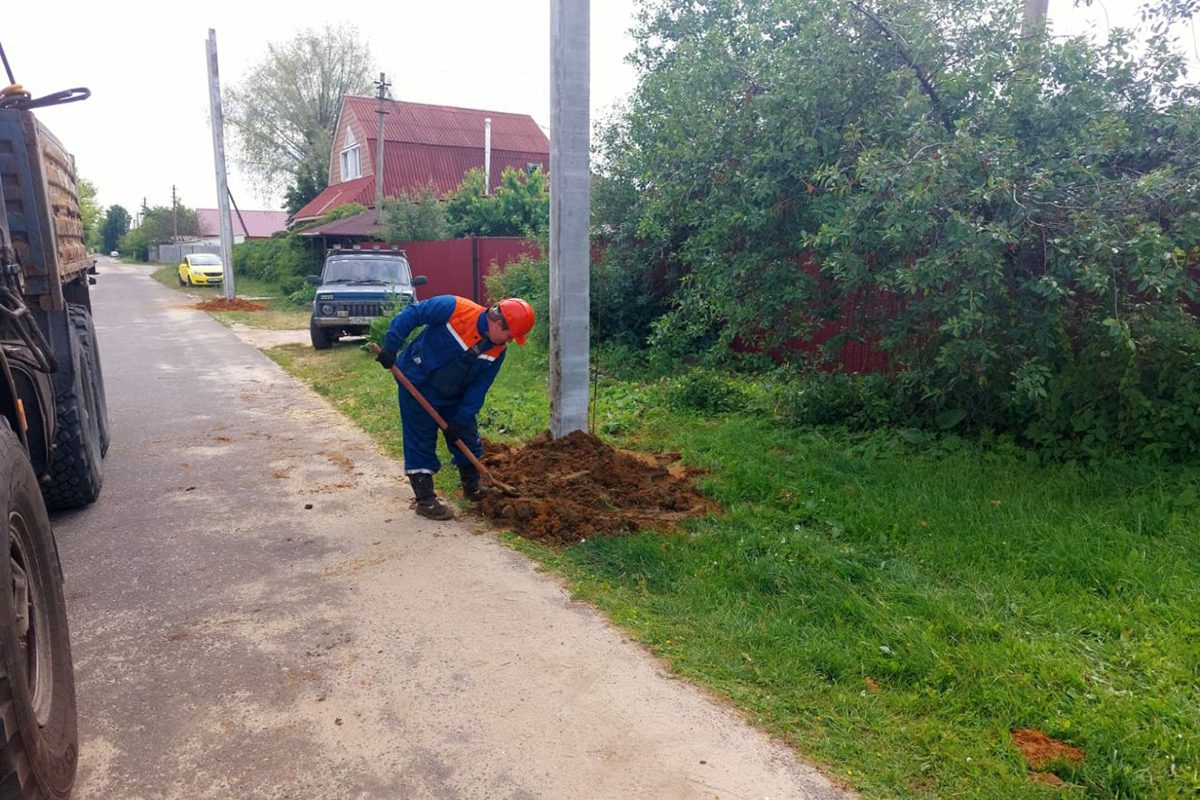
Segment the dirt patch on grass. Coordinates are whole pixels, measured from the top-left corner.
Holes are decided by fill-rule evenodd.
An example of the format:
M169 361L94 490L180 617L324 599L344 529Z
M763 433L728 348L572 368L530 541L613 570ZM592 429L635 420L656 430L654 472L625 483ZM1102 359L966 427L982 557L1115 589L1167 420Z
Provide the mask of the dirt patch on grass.
M587 433L576 432L552 441L546 433L520 447L487 443L483 463L496 477L518 489L519 497L510 497L498 492L490 493L480 504L481 512L526 538L565 544L596 536L621 535L648 528L670 531L685 518L703 516L720 510L718 505L697 492L693 479L704 471L679 465L677 453L651 455L613 448Z
M234 297L235 298L215 298L194 304L196 309L207 311L264 311L267 307L266 303Z
M1039 731L1028 729L1013 729L1011 733L1013 743L1020 751L1033 770L1044 771L1048 767L1059 765L1076 766L1083 763L1085 755L1082 750L1054 739Z

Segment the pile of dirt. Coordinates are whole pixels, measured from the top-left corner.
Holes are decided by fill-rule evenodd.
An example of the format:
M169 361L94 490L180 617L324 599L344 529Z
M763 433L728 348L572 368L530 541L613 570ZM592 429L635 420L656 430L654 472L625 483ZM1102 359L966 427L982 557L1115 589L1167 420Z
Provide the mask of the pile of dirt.
M650 455L612 448L593 436L577 431L552 441L547 433L518 448L488 442L482 462L498 479L518 489L519 496L513 497L492 491L479 505L483 515L498 521L525 538L565 544L592 537L627 534L645 528L670 530L685 518L701 516L720 510L717 504L697 493L693 478L704 471L678 465L679 454Z
M1083 763L1086 754L1080 749L1052 738L1040 731L1029 729L1012 729L1011 734L1013 742L1032 769L1041 771L1054 766L1077 766Z
M195 308L206 311L261 311L266 309L266 303L234 297L235 298L215 298L195 304Z

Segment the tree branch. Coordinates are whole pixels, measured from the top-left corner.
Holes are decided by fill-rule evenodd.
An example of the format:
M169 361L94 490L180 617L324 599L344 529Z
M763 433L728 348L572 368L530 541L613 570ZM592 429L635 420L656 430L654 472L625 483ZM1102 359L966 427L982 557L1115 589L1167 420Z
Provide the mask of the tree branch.
M952 118L944 106L936 89L933 85L928 73L908 52L904 46L901 38L895 33L874 13L859 3L852 0L849 5L866 17L874 24L893 45L897 53L908 67L913 71L946 130L950 133L954 133L954 126Z

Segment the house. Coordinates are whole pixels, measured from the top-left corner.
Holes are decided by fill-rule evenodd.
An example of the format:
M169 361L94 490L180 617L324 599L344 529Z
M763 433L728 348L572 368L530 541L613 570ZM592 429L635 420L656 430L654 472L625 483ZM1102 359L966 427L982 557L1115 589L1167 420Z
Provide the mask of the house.
M287 211L252 210L237 211L231 208L230 213L234 243L240 243L247 239L262 239L269 238L276 233L287 229ZM205 209L197 208L196 212L199 225L199 234L202 241L197 243L220 243L220 234L219 209Z
M530 115L384 100L383 196L417 193L430 186L439 197L458 188L466 172L473 168L485 169L486 129L490 119L490 188L498 187L504 169L549 169L549 139ZM372 209L375 205L378 98L345 96L331 148L328 187L295 214L292 221L304 223L315 219L342 205L358 203Z

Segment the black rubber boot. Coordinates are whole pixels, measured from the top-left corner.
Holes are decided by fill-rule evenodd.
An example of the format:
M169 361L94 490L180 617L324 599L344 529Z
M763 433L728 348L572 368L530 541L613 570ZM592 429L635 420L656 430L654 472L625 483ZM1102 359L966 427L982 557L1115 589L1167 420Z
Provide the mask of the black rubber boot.
M453 518L453 510L441 502L435 494L432 475L427 473L413 473L408 476L416 498L416 511L420 516L439 521Z
M472 465L468 464L458 466L464 496L469 500L475 502L479 502L486 496L486 492L481 488L480 481L480 475L477 469Z

